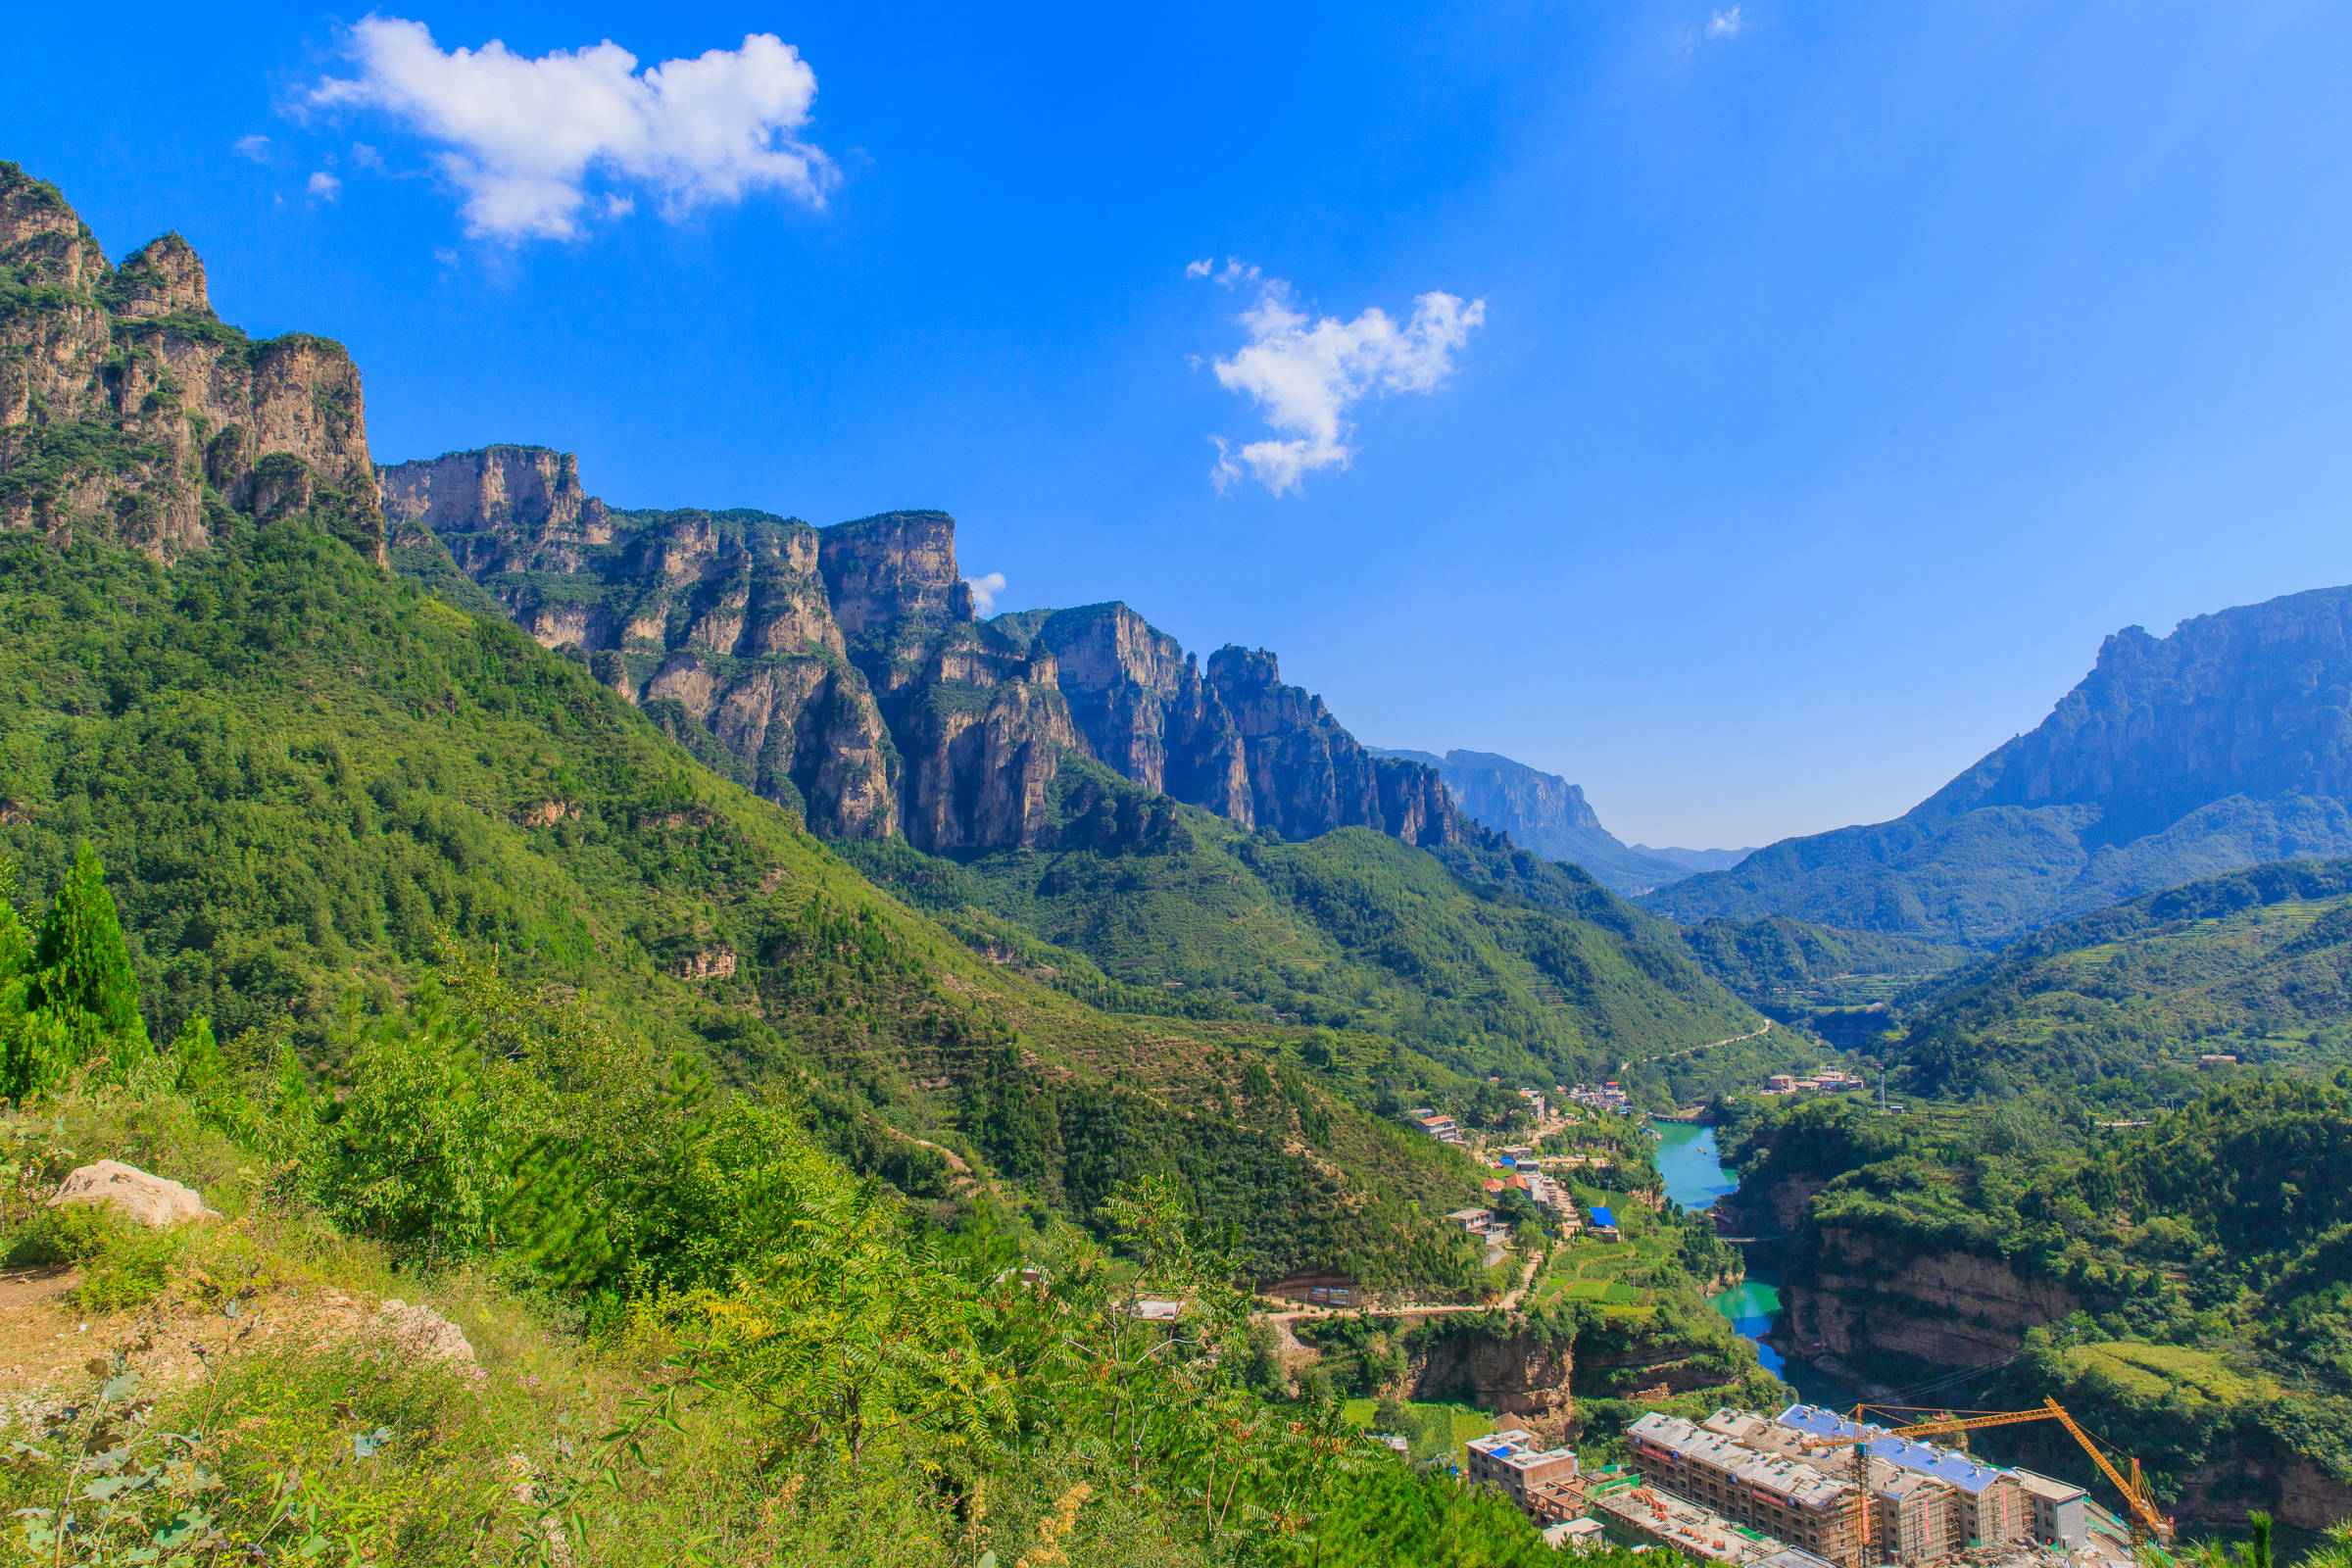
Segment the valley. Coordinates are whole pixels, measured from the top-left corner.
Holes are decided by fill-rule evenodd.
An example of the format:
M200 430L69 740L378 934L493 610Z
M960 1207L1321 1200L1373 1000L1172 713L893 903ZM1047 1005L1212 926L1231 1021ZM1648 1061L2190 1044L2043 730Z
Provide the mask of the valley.
M2052 713L1897 820L1740 851L1642 850L1610 834L1576 784L1491 752L1369 748L1264 648L1189 651L1124 601L992 612L943 511L896 510L820 525L755 508L619 508L587 492L578 455L511 442L378 465L359 365L323 337L253 338L216 315L202 258L172 234L111 262L58 188L0 164L0 1254L32 1328L0 1385L12 1550L60 1560L206 1561L662 1561L680 1529L707 1530L713 1561L1004 1563L1266 1564L1545 1562L1544 1508L1459 1481L1478 1441L1532 1445L1615 1496L1659 1453L1627 1434L1795 1403L2069 1408L2131 1450L2184 1530L2320 1532L2352 1516L2352 1219L2340 1182L2352 1140L2352 589L2325 589L2114 636ZM2061 1492L2105 1484L2062 1434L2019 1428L1983 1445ZM146 1182L193 1222L153 1229L86 1191ZM193 1435L134 1464L150 1417ZM1597 1568L1630 1568L1632 1539L1590 1548Z

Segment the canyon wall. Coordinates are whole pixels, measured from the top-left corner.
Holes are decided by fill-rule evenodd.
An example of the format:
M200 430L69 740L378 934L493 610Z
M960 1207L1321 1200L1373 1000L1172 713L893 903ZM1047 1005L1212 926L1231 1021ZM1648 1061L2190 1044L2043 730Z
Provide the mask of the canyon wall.
M623 511L585 494L574 457L539 447L500 446L387 466L378 479L395 561L430 582L443 560L546 647L573 650L603 681L641 705L675 703L721 745L750 788L803 811L814 830L839 837L905 836L929 853L1036 846L1046 830L1048 791L1067 751L1094 757L1136 783L1249 825L1299 839L1347 826L1368 826L1413 844L1446 844L1479 835L1427 765L1373 755L1335 720L1319 698L1281 681L1273 654L1227 647L1201 663L1121 603L978 618L956 557L954 518L937 511L896 512L823 528L758 511Z

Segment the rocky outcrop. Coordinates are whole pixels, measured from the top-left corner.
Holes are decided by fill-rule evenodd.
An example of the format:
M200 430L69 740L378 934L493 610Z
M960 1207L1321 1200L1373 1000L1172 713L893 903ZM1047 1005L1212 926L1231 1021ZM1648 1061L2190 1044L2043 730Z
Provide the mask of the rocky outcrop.
M1576 1366L1571 1341L1535 1336L1523 1330L1498 1337L1485 1332L1440 1332L1413 1337L1420 1342L1408 1356L1400 1387L1405 1396L1416 1400L1465 1399L1485 1409L1515 1416L1556 1432L1574 1418L1574 1403L1569 1385Z
M625 511L586 495L572 456L518 445L453 454L385 467L379 488L399 564L429 583L444 566L484 590L543 646L577 650L600 680L664 715L687 714L723 748L730 772L832 836L905 836L931 853L1038 845L1054 835L1048 796L1065 752L1090 755L1145 788L1293 839L1358 825L1430 846L1477 835L1427 765L1374 755L1335 721L1319 698L1281 682L1273 655L1228 647L1201 664L1122 603L978 619L956 555L954 518L937 511L894 512L823 528L759 512Z
M195 1189L113 1159L104 1159L73 1170L47 1201L47 1206L89 1205L109 1207L143 1225L162 1229L184 1222L222 1217L205 1205Z
M1464 822L1435 770L1418 762L1376 757L1337 723L1320 698L1282 682L1274 654L1229 645L1209 657L1206 674L1241 739L1254 820L1290 838L1308 838L1346 826L1369 826L1414 845L1452 844L1464 839Z
M737 776L758 793L802 811L813 828L840 837L885 837L900 830L899 760L882 715L860 672L851 662L819 570L819 531L803 522L759 512L617 511L584 492L574 456L534 447L502 446L387 466L379 481L393 545L400 555L440 550L544 647L578 650L599 677L636 703L676 702L741 763Z
M2002 1361L2017 1352L2026 1330L2100 1304L2085 1301L2058 1282L2022 1277L2001 1260L1964 1252L1917 1250L1866 1233L1826 1226L1814 1233L1806 1265L1786 1275L1781 1289L1788 1321L1783 1333L1791 1353L1810 1359L1828 1355L1858 1366L1888 1353L1943 1366L1972 1367Z
M380 560L383 545L358 370L339 344L298 333L256 344L213 314L203 265L183 237L166 234L113 267L55 187L0 163L0 274L16 291L0 319L0 527L58 535L78 529L170 561L209 543L214 525L207 499L267 521L305 512L356 548Z
M1514 844L1545 858L1576 863L1611 889L1630 896L1647 892L1690 874L1690 868L1627 846L1604 827L1578 785L1500 755L1455 750L1441 757L1426 752L1373 750L1375 756L1424 763L1437 771L1453 801L1466 815L1509 836Z

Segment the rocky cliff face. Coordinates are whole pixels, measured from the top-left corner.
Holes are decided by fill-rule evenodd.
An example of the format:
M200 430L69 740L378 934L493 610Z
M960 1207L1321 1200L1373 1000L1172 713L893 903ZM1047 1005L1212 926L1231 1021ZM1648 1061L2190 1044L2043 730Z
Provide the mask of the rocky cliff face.
M252 514L265 523L297 511L311 512L356 548L381 558L382 541L358 371L339 344L297 334L258 343L220 321L211 307L202 263L176 233L155 240L114 268L56 188L0 162L0 527L59 535L77 528L171 561L212 539L208 502Z
M576 650L602 679L637 703L676 703L733 755L754 790L801 809L817 831L850 838L904 834L926 852L1033 843L1043 827L1045 792L1061 750L1079 742L1054 680L1054 661L974 621L970 592L956 572L953 519L940 513L895 513L824 529L756 511L621 511L584 493L574 457L538 448L498 447L386 467L380 485L395 546L405 551L434 546L546 647Z
M1055 654L1072 712L1095 756L1135 781L1241 822L1298 840L1348 826L1368 826L1416 845L1451 844L1480 831L1453 806L1436 772L1423 763L1377 755L1338 724L1320 699L1281 681L1274 654L1229 646L1211 655L1204 674L1194 658L1121 603L1002 616L994 623Z
M603 681L637 703L676 702L742 762L744 779L757 792L801 810L816 830L847 837L886 836L901 829L900 759L867 681L852 663L819 568L819 531L803 522L755 512L618 512L583 492L574 457L532 447L497 447L388 466L380 476L382 503L397 552L438 548L545 647L577 651Z
M1416 844L1448 844L1476 834L1427 766L1373 756L1334 720L1318 698L1281 683L1273 655L1227 648L1207 668L1122 604L974 619L972 593L958 572L952 516L936 512L896 512L821 529L760 512L620 511L585 494L573 457L538 447L496 447L387 466L378 481L396 557L427 580L442 559L547 647L575 650L606 682L638 703L677 706L720 742L755 790L804 810L812 828L842 837L904 834L927 852L1039 845L1050 833L1049 792L1065 750L1093 756L1142 786L1291 838L1366 825Z
M1548 859L1575 862L1612 890L1631 895L1650 891L1689 874L1685 867L1630 848L1606 830L1577 785L1500 755L1454 750L1441 758L1424 752L1375 751L1376 756L1420 762L1434 768L1461 811L1487 826L1508 834L1514 844Z
M1809 1360L1830 1355L1850 1365L1867 1365L1888 1352L1946 1367L1984 1366L2016 1353L2026 1330L2102 1303L2087 1302L2055 1281L2021 1277L2000 1260L1960 1252L1915 1252L1863 1233L1825 1226L1817 1235L1817 1254L1801 1278L1784 1279L1782 1293L1788 1318L1785 1334L1792 1352Z

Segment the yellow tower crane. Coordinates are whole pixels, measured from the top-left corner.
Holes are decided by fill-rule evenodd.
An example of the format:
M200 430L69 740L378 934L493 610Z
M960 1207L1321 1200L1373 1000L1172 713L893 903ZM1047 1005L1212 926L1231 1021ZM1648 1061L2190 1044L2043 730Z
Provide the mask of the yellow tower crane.
M2116 1487L2128 1505L2134 1557L2149 1536L2169 1544L2173 1537L2174 1522L2158 1511L2148 1492L2136 1457L2127 1456L2130 1477L2121 1472L2083 1429L2053 1397L2037 1408L2003 1412L1947 1413L1864 1435L1865 1412L1875 1408L1891 1415L1919 1413L1857 1404L1850 1417L1856 1429L1853 1445L1855 1465L1854 1535L1856 1553L1866 1562L1869 1528L1868 1443L1879 1438L1916 1438L2044 1420L2058 1421ZM1817 1437L1803 1444L1806 1448L1839 1446L1848 1439Z

